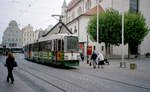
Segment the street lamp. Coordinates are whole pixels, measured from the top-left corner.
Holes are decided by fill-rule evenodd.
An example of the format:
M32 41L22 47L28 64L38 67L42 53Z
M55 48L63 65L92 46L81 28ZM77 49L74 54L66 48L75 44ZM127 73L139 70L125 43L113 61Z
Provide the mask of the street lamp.
M126 63L124 61L124 2L122 2L122 63L124 67L125 69L126 67Z
M97 45L99 42L99 6L98 8L99 4L98 0L96 0L97 2Z

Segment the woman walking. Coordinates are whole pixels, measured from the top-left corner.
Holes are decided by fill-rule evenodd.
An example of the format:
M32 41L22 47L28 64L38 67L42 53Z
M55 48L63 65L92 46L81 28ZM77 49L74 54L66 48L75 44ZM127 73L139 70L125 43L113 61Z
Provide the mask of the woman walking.
M98 69L100 65L102 70L103 69L104 61L104 57L102 53L98 53L97 62L98 60Z
M11 80L11 84L13 84L14 80L13 73L12 72L14 65L14 61L15 59L12 53L10 53L9 51L8 56L6 60L6 64L8 71L7 81L8 83L10 78Z

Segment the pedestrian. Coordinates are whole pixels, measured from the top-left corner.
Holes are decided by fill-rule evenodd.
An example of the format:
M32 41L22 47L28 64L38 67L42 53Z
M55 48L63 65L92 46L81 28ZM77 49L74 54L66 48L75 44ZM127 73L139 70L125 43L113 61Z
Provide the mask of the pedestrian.
M12 53L10 52L8 52L8 57L6 59L6 65L8 72L7 81L8 83L10 78L11 80L11 84L13 84L14 80L13 74L12 71L14 67L15 58L14 57Z
M83 53L80 53L81 60L84 61L84 58Z
M101 69L103 69L104 61L104 57L102 53L98 53L97 62L98 60L98 68L100 68L101 66ZM99 67L99 66L100 66L100 67Z
M95 70L96 66L96 61L97 55L94 50L92 55L91 58L91 59L93 62L93 67Z

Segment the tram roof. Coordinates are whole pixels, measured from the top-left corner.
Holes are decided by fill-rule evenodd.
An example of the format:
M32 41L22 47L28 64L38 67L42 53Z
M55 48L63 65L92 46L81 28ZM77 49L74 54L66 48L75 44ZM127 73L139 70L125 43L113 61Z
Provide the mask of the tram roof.
M78 37L76 35L72 34L54 34L52 35L43 37L39 39L39 42L44 41L56 39L64 39L65 36L74 36Z

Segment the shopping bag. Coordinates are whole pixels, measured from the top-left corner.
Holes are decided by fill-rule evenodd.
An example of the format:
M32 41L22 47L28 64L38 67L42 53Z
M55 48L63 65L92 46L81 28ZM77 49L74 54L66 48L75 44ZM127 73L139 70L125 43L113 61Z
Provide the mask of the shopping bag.
M13 67L17 67L18 65L16 61L14 61L14 63Z

